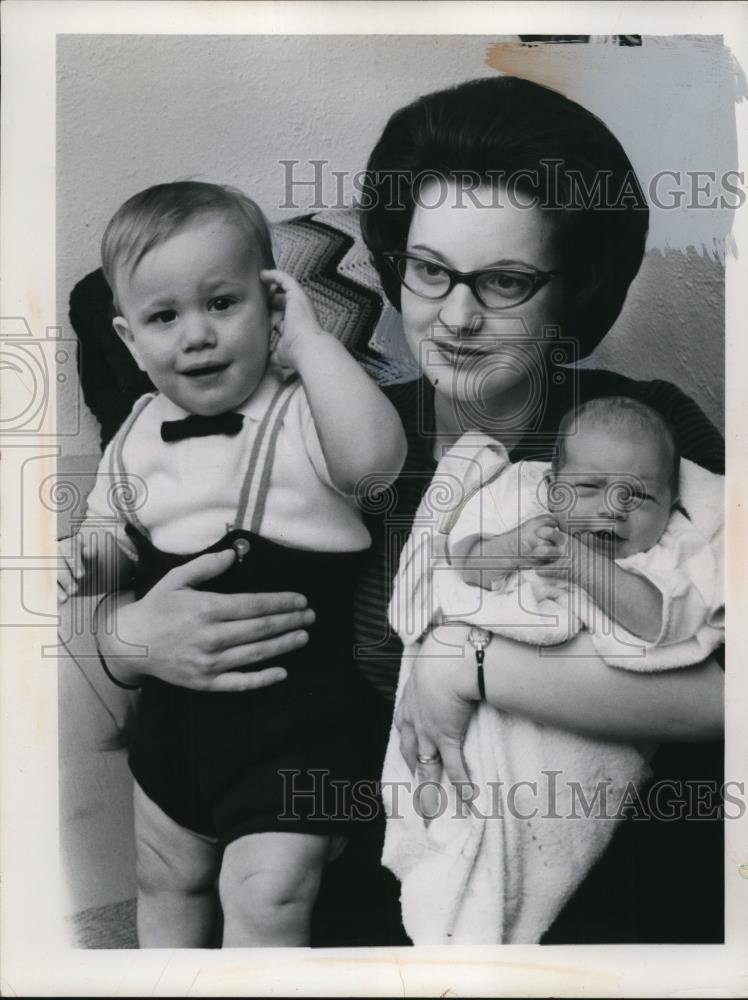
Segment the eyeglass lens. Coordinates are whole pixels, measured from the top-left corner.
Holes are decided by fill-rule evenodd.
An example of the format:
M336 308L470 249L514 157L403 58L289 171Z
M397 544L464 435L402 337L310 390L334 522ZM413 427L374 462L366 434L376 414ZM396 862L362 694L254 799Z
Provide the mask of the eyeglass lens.
M475 276L474 286L479 296L487 307L507 305L525 299L535 286L532 277L516 271L493 269L482 272ZM449 292L452 279L448 270L433 262L412 257L398 259L398 268L402 282L415 294L428 298L441 298Z

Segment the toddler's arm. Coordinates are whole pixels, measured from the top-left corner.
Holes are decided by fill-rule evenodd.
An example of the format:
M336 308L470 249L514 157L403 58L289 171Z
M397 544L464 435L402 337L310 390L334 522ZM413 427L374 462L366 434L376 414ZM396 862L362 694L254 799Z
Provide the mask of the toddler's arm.
M394 407L339 340L322 330L312 305L303 289L295 279L280 270L264 270L262 280L277 285L276 295L284 295L282 335L276 351L280 363L294 368L301 377L331 478L342 492L352 494L363 477L376 472L383 481L394 481L402 466L406 452L406 439L400 420Z
M58 544L58 553L64 562L58 569L59 603L65 603L70 597L80 594L101 594L119 589L131 576L133 563L120 548L111 532L84 524L75 535L61 540Z

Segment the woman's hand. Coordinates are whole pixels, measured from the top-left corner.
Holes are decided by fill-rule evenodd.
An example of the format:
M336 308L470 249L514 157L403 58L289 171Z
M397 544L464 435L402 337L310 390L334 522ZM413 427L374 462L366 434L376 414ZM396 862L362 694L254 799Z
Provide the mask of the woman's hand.
M306 600L302 595L291 593L263 594L219 594L195 589L228 570L235 556L233 549L204 555L170 572L139 601L127 603L125 597L114 607L107 601L108 619L98 625L99 648L113 674L126 683L136 683L142 675L153 676L178 686L201 690L238 692L267 686L285 679L286 670L271 666L258 672L246 672L238 668L266 661L304 645L309 637L303 629L314 621L314 613L306 607Z
M469 778L462 753L463 737L473 711L478 693L474 660L471 649L465 651L463 645L454 646L457 637L465 637L464 627L442 626L430 633L420 645L418 654L413 659L411 674L404 688L395 716L395 724L400 732L401 751L411 771L418 774L419 781L438 782L443 767L449 779L456 785L458 794L469 789ZM435 815L439 805L435 785L424 788L421 793L421 805L425 815ZM435 762L424 764L417 761L419 757L440 757Z

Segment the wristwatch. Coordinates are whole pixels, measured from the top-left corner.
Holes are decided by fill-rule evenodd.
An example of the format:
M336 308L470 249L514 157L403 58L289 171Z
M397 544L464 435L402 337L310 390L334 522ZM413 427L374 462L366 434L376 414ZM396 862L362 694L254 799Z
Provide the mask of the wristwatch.
M474 626L470 628L468 635L468 641L475 651L477 670L477 681L480 700L485 700L486 696L485 686L484 663L485 650L492 640L493 636L491 632L481 627Z

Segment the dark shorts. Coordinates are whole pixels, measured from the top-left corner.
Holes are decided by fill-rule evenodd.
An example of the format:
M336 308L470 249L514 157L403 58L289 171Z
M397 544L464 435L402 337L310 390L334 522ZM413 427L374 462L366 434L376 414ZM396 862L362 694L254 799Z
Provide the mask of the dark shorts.
M347 832L351 787L359 772L354 669L352 661L352 592L358 558L356 554L306 552L287 548L247 532L233 531L211 549L225 548L242 535L250 541L250 555L210 585L218 592L302 592L317 615L306 646L248 670L279 664L287 669L287 679L269 687L242 693L212 693L179 688L148 677L143 685L129 760L132 773L143 791L175 822L197 833L228 843L249 833L280 831L339 835ZM192 558L162 553L138 535L141 581L136 593L143 594L171 568Z

